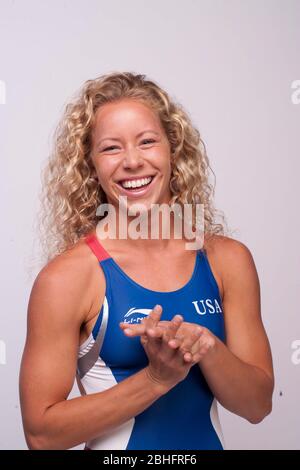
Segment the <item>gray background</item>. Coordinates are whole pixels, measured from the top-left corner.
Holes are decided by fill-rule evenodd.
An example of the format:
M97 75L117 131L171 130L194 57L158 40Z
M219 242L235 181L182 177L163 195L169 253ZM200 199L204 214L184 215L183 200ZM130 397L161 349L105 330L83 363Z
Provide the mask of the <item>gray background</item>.
M292 82L300 79L300 2L291 0L151 0L116 0L2 1L0 5L0 79L6 83L6 103L0 105L1 197L1 296L0 339L6 350L6 364L0 364L0 449L26 449L21 422L18 393L18 371L25 338L27 301L37 269L38 247L33 223L38 205L41 167L49 152L52 133L65 103L85 80L113 71L132 71L146 74L162 86L185 107L202 134L217 181L216 188L216 205L225 212L235 237L245 243L252 252L261 282L263 320L271 342L276 378L273 413L256 426L220 408L220 413L227 449L299 449L300 437L299 425L300 409L299 405L300 365L292 362L292 342L300 339L299 303L298 298L300 288L299 269L299 143L300 105L292 102Z

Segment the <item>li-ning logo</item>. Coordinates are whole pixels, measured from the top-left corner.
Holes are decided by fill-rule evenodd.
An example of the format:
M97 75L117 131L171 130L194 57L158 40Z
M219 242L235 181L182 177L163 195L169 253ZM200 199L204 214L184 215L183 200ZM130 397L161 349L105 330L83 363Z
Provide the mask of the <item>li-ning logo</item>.
M152 310L153 309L140 309L133 307L134 308L130 308L124 317L124 323L140 323L142 319L149 315Z
M194 306L197 313L197 314L201 315L218 313L222 313L222 310L217 300L213 298L213 302L211 299L207 299L203 300L195 301L192 302Z

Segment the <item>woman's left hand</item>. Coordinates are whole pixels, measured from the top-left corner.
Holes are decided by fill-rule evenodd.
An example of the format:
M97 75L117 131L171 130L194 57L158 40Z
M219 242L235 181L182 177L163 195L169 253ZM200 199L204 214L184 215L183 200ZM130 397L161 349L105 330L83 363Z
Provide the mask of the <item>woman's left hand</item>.
M217 344L217 339L210 330L198 324L186 322L182 322L177 332L176 336L180 341L181 344L179 348L184 354L184 360L187 362L200 362L205 357L213 353ZM126 336L131 337L142 336L146 334L146 328L142 320L142 322L138 324L120 323L120 326ZM157 328L166 328L166 325L170 322L164 321L160 321L157 326ZM195 343L192 339L197 332L200 334L199 339ZM170 347L177 342L170 338Z

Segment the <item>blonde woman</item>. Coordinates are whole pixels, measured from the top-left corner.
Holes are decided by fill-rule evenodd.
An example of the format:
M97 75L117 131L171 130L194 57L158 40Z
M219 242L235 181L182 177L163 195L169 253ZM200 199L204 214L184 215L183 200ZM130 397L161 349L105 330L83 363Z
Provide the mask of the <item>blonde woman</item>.
M224 449L224 444L217 411L217 401L230 411L256 424L270 413L272 405L273 377L271 352L261 318L259 280L251 253L244 244L225 235L223 223L218 224L212 198L213 190L209 182L209 164L202 139L182 107L154 82L134 73L111 73L86 82L76 97L68 104L56 134L54 150L45 172L44 225L48 257L33 285L28 308L28 329L20 376L20 395L26 440L30 449L67 449L84 442L87 449ZM189 204L193 209L192 227L195 227L195 207L198 202L204 206L204 244L196 250L187 249L187 236L174 236L175 215L171 213L170 237L164 237L161 218L158 237L120 237L117 217L117 236L100 237L97 223L106 223L111 213L97 215L97 208L105 203L119 216L121 196L126 196L128 211L136 202L141 205L144 218L155 204L164 207ZM68 399L76 375L82 396ZM128 215L128 227L135 217Z

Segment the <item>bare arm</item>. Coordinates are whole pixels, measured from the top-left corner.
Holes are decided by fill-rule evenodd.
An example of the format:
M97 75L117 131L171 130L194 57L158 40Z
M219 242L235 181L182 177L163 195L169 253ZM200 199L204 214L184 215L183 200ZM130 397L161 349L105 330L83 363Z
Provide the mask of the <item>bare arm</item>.
M78 272L70 262L70 267L61 266L40 273L35 282L31 293L28 310L28 333L21 366L20 379L20 389L21 405L25 435L29 447L33 449L66 449L99 436L141 412L167 391L167 387L155 383L150 379L146 368L106 391L67 400L75 379L80 326L89 306L85 304L89 294L82 296L82 292L88 292L88 285L84 270Z
M219 252L223 255L219 265L223 265L222 279L224 291L223 308L225 318L226 340L226 345L215 337L215 344L199 363L201 369L212 391L220 403L229 410L245 418L252 423L259 423L272 410L272 396L274 385L274 379L271 353L269 344L261 318L260 305L260 290L259 281L253 258L248 248L243 244L229 238Z

